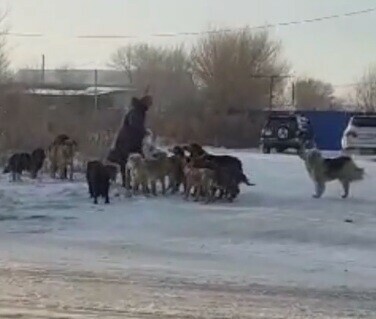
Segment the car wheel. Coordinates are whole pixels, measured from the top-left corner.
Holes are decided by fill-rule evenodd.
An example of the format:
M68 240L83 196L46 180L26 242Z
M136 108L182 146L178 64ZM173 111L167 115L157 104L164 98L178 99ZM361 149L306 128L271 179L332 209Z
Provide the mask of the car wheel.
M279 148L276 148L277 153L283 153L286 149L282 147L277 147Z
M289 131L288 127L282 126L278 128L277 133L278 139L283 140L287 140L289 136Z

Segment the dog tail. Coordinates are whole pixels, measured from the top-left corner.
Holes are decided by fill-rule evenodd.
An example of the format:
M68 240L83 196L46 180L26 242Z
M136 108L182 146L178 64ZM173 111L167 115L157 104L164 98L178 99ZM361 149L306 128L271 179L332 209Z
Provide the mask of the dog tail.
M256 184L250 182L246 175L243 173L241 173L240 176L240 182L241 182L247 185L248 186L255 186Z
M348 179L351 181L359 181L364 179L365 171L363 168L358 167L355 163L351 161L348 165L347 170Z

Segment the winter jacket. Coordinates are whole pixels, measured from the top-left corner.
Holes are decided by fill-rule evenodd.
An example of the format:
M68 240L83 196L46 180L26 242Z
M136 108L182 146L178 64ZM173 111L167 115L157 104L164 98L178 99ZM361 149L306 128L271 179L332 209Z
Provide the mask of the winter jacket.
M145 124L146 114L148 106L141 101L143 99L133 98L131 108L125 116L122 126L117 135L114 146L110 151L108 158L109 161L121 164L127 161L129 154L132 153L141 152L142 148L142 142L144 137L146 133Z

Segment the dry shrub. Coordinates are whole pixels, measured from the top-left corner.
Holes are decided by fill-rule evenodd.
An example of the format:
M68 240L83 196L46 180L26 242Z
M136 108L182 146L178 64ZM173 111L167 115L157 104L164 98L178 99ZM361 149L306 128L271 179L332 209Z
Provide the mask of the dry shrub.
M20 150L29 151L38 147L46 148L55 136L62 133L67 134L78 141L80 151L84 156L101 158L105 157L122 122L124 114L124 110L112 109L95 110L91 107L72 103L51 106L27 95L19 94L13 94L0 97L1 107L0 119L2 124L1 129L0 152ZM257 146L259 135L264 119L264 113L255 111L247 115L241 114L217 114L197 107L189 109L184 107L180 112L170 112L163 114L151 113L147 123L158 137L162 137L168 144L177 143L198 142L206 145L221 146L235 148L252 147Z
M260 132L265 121L266 112L260 111L255 111L245 114L214 114L210 112L204 112L199 116L175 116L174 118L162 117L153 119L152 123L152 127L157 134L161 136L170 143L178 143L197 142L205 145L220 146L234 148L241 148L258 147Z
M86 155L103 157L105 153L111 145L113 136L116 132L120 124L119 118L123 116L122 110L99 110L95 111L91 108L85 108L81 105L74 104L64 105L55 105L53 107L29 96L19 93L0 97L2 107L1 110L1 129L0 152L20 150L29 151L38 147L46 148L56 135L64 133L72 137L79 143L80 151ZM95 134L101 138L94 139Z

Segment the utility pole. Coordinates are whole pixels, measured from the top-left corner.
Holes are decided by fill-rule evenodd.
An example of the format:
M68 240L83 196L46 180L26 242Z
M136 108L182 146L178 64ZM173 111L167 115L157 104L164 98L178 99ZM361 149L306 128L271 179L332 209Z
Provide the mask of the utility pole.
M42 54L42 58L41 71L41 84L44 85L45 83L45 56L46 55Z
M94 109L97 110L98 108L98 72L96 68L94 71Z
M250 77L257 78L261 78L270 79L269 99L269 110L272 110L273 106L274 90L275 81L276 79L287 78L291 78L294 76L290 75L253 75ZM292 95L293 101L294 104L295 94L295 88L293 83Z
M270 78L270 83L269 100L269 108L271 112L273 105L274 92L273 94L274 88L274 82L276 78L275 74L274 76L273 74Z
M296 88L294 80L292 83L292 107L295 108L295 96L296 90L295 92Z

